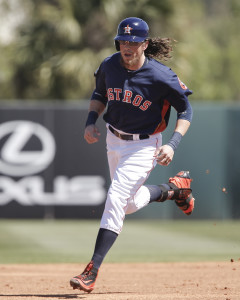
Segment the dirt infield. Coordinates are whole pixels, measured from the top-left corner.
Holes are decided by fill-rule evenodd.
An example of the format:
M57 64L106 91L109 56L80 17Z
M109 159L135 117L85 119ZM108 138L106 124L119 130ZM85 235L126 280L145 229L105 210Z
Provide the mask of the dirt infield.
M229 262L193 263L177 263L115 264L109 264L105 263L101 268L98 279L93 292L88 294L81 291L73 290L69 285L69 279L74 275L80 274L84 266L82 265L69 264L23 265L0 265L0 299L11 300L69 299L96 299L100 300L105 299L139 300L144 299L149 300L154 299L175 300L179 299L230 300L240 300L240 261Z

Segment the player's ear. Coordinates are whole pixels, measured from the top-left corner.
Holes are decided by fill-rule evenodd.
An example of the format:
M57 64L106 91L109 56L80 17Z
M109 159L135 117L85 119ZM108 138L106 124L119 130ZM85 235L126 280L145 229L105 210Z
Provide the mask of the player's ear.
M143 50L146 50L149 44L149 41L147 39L143 44Z

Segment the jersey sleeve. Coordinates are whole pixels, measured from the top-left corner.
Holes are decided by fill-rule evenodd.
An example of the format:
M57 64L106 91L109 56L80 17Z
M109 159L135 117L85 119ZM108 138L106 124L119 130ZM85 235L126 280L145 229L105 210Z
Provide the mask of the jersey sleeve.
M107 99L107 94L105 80L104 62L103 62L94 74L96 82L96 86L92 94L91 99L92 100L97 100L101 102L106 106L108 100Z
M193 114L193 110L191 105L189 101L188 100L187 98L186 103L186 107L185 111L181 112L178 112L177 115L177 119L181 119L186 120L190 122L192 121Z
M188 96L192 94L192 91L188 89L188 87L179 79L177 75L173 73L171 77L168 82L169 89L169 93L168 94L167 99L172 106L176 109L178 119L183 119L187 120L191 122L192 120L193 110L192 112L192 107L188 99Z

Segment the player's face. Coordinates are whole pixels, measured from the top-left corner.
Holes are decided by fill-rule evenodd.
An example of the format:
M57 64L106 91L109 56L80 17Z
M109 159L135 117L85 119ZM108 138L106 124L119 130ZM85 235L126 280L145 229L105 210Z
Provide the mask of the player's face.
M144 52L148 45L148 41L140 42L142 43L123 41L119 41L120 47L120 51L122 58L124 66L128 69L132 70L136 70L140 68L143 65L145 57Z

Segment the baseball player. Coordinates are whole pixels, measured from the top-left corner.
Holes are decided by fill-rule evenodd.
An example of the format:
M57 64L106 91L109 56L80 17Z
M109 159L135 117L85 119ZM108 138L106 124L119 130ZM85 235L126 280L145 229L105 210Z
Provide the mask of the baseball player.
M86 267L82 274L74 277L70 280L70 285L75 289L91 292L94 288L99 269L105 256L121 232L125 215L133 213L154 201L161 202L168 200L174 200L178 207L188 216L192 213L194 206L194 200L190 187L191 179L188 171L182 171L170 179L168 183L157 185L144 185L150 173L157 164L168 166L173 159L174 153L190 125L192 118L192 108L187 98L192 92L180 80L172 70L158 61L168 59L172 50L170 39L149 38L149 28L147 23L142 19L131 17L120 22L115 40L117 52L103 61L95 73L96 81L96 87L92 95L84 135L85 140L91 145L99 140L100 132L95 124L99 116L107 109L103 117L106 123L107 131L107 151L110 174L112 182L108 192L104 211L102 217L94 251L91 261ZM162 145L162 132L166 129L170 115L171 106L177 111L176 127L171 138L166 145Z

